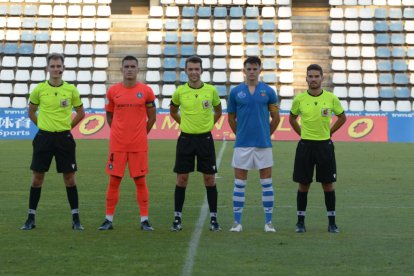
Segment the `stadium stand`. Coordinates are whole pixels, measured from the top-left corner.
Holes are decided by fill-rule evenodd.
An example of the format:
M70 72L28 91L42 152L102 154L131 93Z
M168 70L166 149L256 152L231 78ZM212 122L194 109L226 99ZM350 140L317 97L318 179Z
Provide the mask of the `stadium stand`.
M85 103L91 103L91 107L102 107L102 101L90 101L92 96L102 97L105 93L107 77L105 70L109 65L108 57L109 51L108 43L110 39L109 30L111 26L110 15L111 17L111 0L67 0L41 1L0 1L0 57L1 63L0 74L2 101L1 107L25 108L27 104L27 96L37 83L44 81L47 77L44 69L46 65L46 55L50 52L58 52L66 55L64 79L79 86Z
M160 44L161 52L147 52L148 58L149 70L160 69L160 72L148 71L146 75L146 81L150 83L159 82L161 87L165 88L179 85L187 80L183 71L185 57L196 53L203 57L204 72L202 76L203 81L210 82L220 88L219 95L225 101L232 85L244 80L241 72L244 58L253 54L263 57L263 70L262 79L276 84L275 89L283 83L286 91L292 91L293 74L291 72L293 68L292 49L286 48L292 44L291 1L230 1L226 4L222 1L199 1L205 6L201 6L191 1L175 1L160 1L159 6L150 6L147 29L148 33L147 42ZM275 76L280 73L281 74L280 83ZM277 53L285 58L279 60ZM172 35L169 29L176 29ZM174 24L174 28L170 28L168 24ZM165 95L162 91L160 95L161 99ZM293 97L289 92L286 97ZM171 19L177 20L172 23Z
M297 33L307 33L308 26L297 20L294 6L302 1L278 0L162 0L148 2L147 7L141 11L138 21L146 23L141 32L145 38L136 38L143 43L136 46L143 49L143 54L138 54L140 61L141 77L152 86L157 96L158 105L168 106L163 97L170 97L171 88L188 80L183 72L185 58L195 53L202 57L205 71L202 77L217 86L221 98L225 101L231 88L243 79L240 73L243 59L251 55L259 55L263 61L262 80L267 82L277 90L281 100L291 100L296 93L306 87L302 73L298 73L308 59L297 56L305 52L306 42ZM25 0L20 1L0 1L0 65L1 97L9 97L8 106L13 106L14 95L27 96L36 83L46 79L45 57L50 50L66 54L66 67L65 78L79 87L85 103L92 107L103 106L96 99L103 99L103 88L119 80L119 59L130 50L115 50L111 33L116 37L119 28L114 26L112 11L118 7L110 0ZM330 0L324 14L316 25L321 27L315 37L330 34L327 43L330 58L324 61L331 66L325 70L326 88L337 94L349 111L362 110L375 112L395 110L401 112L412 111L414 95L412 86L414 82L414 7L412 0ZM128 43L118 49L132 49ZM319 62L319 55L308 57Z
M334 92L341 98L349 100L349 111L370 111L375 112L379 111L392 112L396 110L402 112L411 111L410 106L410 86L410 61L408 57L412 40L413 11L412 7L413 1L339 1L331 0L330 16L331 50L332 63L331 68L334 72L333 76ZM360 99L355 102L354 98ZM397 108L396 103L400 103Z

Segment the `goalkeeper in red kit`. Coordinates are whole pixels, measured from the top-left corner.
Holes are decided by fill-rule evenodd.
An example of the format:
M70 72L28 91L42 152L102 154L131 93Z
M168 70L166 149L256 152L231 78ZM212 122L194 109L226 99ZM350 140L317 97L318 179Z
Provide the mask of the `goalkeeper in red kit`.
M123 75L123 81L112 86L108 90L106 96L107 101L105 106L108 125L111 127L109 145L109 153L106 167L106 171L110 178L106 196L106 215L104 223L97 230L108 230L113 229L113 221L115 210L119 197L119 190L126 166L128 164L130 176L134 181L136 188L136 199L138 203L140 212L141 229L145 231L149 231L153 230L148 218L148 209L149 195L146 183L146 176L148 172L148 140L147 135L156 121L155 95L149 86L137 81L138 67L138 60L133 56L125 56L122 61L121 71Z

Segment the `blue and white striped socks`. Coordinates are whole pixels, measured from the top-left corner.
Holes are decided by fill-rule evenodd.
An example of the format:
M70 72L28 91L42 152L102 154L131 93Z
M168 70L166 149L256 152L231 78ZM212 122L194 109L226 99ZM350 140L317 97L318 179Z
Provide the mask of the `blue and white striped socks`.
M260 179L260 181L262 188L262 199L263 207L265 214L265 219L266 223L268 223L272 221L272 216L274 204L274 192L272 182L272 178L269 178L265 179Z
M235 222L239 223L240 225L241 221L242 213L244 206L245 198L245 194L246 180L235 179L234 183L233 198L233 206L234 218Z

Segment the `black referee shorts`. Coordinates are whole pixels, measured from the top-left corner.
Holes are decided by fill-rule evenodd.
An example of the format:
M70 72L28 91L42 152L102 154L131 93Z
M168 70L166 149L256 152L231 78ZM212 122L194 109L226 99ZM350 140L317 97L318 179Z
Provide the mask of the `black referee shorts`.
M215 151L214 141L211 133L195 134L189 134L181 132L177 142L176 151L176 158L174 170L175 173L185 174L186 173L193 172L195 167L195 158L197 158L197 171L206 174L214 174L217 172Z
M33 150L32 162L30 168L31 170L39 172L46 172L49 170L52 159L55 157L57 173L68 173L77 171L76 159L75 155L76 143L70 131L56 132L51 132L39 130L32 142Z
M294 164L293 181L304 184L312 183L313 179L314 170L316 166L316 181L322 183L331 183L336 181L336 162L333 142L331 140L315 141L302 139L298 143L296 150L295 162Z

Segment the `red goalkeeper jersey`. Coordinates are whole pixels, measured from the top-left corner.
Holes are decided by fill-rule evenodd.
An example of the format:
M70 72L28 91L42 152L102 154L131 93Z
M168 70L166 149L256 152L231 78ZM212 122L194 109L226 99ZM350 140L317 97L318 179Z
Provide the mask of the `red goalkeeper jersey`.
M106 111L113 113L110 135L110 151L135 152L148 151L148 143L146 125L147 127L147 108L153 106L153 102L155 99L154 93L150 87L142 83L138 82L134 87L126 88L122 83L118 83L110 87L107 92L106 97L107 99L105 107Z

